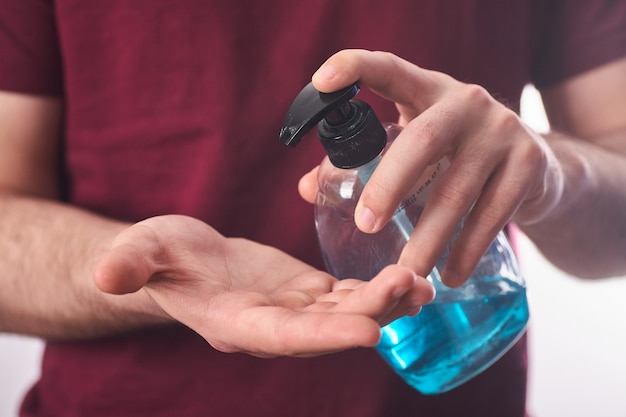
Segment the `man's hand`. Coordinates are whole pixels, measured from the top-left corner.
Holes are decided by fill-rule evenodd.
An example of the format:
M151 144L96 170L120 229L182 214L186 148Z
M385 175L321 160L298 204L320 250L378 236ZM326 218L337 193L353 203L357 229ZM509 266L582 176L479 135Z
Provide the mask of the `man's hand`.
M457 286L465 282L496 235L512 219L527 223L539 221L559 200L563 186L560 165L544 139L526 127L515 113L494 99L481 87L462 83L442 73L426 70L388 53L346 49L332 56L313 76L314 87L323 92L332 92L358 81L383 97L396 103L404 129L390 148L365 187L355 212L355 222L363 232L376 233L387 223L400 203L428 166L447 156L451 164L434 188L423 213L398 262L423 276L428 274L450 240L461 219L469 212L462 231L451 251L442 278L447 285ZM317 188L314 169L300 181L300 192L307 201L313 201Z
M226 352L242 352L265 357L281 355L310 356L362 346L374 346L378 343L381 326L402 315L418 313L421 306L434 299L434 291L429 282L403 267L397 266L388 267L370 282L350 279L339 281L329 275L295 259L276 249L243 239L226 239L202 221L183 216L172 215L152 218L134 225L117 236L112 247L95 269L95 283L102 291L115 294L146 291L165 313L196 331L218 350Z

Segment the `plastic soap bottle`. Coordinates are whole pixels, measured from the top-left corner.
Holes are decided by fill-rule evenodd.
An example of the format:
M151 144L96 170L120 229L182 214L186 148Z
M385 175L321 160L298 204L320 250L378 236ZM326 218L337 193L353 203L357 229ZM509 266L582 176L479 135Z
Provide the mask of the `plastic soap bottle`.
M400 254L420 216L431 188L449 165L445 159L429 167L420 180L398 208L390 222L376 234L361 233L354 222L354 210L362 190L390 144L401 130L400 126L391 123L383 126L367 103L351 99L360 91L356 84L334 93L320 93L310 83L297 96L289 110L280 134L281 142L294 147L316 124L319 138L329 158L322 163L318 174L319 190L315 206L315 218L320 247L328 272L338 278L356 278L368 281L386 266L397 262ZM505 353L523 335L528 319L528 309L525 284L505 235L500 232L467 282L460 287L452 289L441 283L438 270L446 263L446 252L428 277L438 292L433 302L423 307L419 315L402 317L383 328L381 340L376 349L395 371L409 384L424 394L434 394L446 392L466 382L487 368Z

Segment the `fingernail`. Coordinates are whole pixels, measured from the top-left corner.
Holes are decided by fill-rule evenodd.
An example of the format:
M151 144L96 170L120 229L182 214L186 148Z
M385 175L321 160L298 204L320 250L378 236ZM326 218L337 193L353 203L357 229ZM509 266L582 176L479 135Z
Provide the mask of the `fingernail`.
M406 288L399 288L395 287L392 293L392 297L395 299L399 299L403 297L408 291L408 289Z
M336 70L334 66L327 64L321 67L315 72L314 77L317 77L323 79L329 80L333 78L336 74Z
M442 276L442 280L446 286L453 288L459 286L461 283L461 276L456 272L451 270L445 269L443 272Z
M416 306L411 309L407 314L409 316L414 316L421 312L423 306L419 305L421 306Z
M359 228L360 229L365 232L375 232L376 219L372 211L365 207L362 207L358 212L356 220Z
M435 288L434 285L431 284L430 291L431 289L431 294L430 292L428 301L425 302L425 304L430 303L436 298L437 293Z

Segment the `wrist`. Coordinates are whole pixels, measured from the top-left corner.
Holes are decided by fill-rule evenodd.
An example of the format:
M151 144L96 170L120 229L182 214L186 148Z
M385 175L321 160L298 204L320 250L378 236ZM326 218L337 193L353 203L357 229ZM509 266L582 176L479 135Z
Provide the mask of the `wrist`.
M553 133L546 136L544 159L541 169L544 173L536 187L537 191L531 193L513 217L513 221L522 226L530 226L541 223L558 215L565 209L563 199L568 190L567 183L572 183L572 175L579 179L585 170L583 161L579 160L576 164L569 164L569 169L566 171L562 163L562 153L558 144L560 138Z

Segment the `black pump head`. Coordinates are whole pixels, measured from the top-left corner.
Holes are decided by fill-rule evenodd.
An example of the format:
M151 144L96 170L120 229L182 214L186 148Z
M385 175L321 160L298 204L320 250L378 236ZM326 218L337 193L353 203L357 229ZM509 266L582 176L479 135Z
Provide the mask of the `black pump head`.
M386 145L386 132L371 108L367 103L359 100L350 100L359 92L359 86L355 84L333 93L322 93L316 90L310 82L297 96L290 108L280 133L280 141L287 145L296 146L305 135L317 124L318 128L318 135L332 163L339 168L352 168L360 166L368 162L377 156Z

